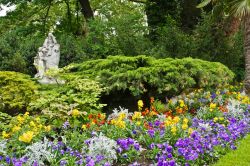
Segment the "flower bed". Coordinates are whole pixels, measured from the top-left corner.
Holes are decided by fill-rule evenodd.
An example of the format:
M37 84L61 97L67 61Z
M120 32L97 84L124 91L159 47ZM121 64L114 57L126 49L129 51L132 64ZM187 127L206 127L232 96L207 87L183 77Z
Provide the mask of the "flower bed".
M237 149L237 141L247 135L250 129L249 98L236 87L229 88L212 92L207 92L200 89L188 94L184 94L168 100L168 98L165 104L151 97L150 108L145 108L142 100L138 101L138 110L132 113L123 108L116 109L108 116L102 113L89 113L79 110L74 109L69 111L69 115L67 120L63 122L58 118L53 120L43 115L36 115L32 116L27 113L12 117L8 125L3 128L2 137L0 144L0 164L7 165L74 165L85 165L89 166L98 165L129 165L133 166L140 165L174 166L181 165L207 165L215 162L230 149Z

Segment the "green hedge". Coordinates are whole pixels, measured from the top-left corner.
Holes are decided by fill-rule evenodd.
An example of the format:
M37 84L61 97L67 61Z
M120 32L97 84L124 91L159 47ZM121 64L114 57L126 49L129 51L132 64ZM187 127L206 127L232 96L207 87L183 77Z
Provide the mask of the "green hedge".
M170 58L162 59L157 59L141 55L136 57L118 56L110 56L106 59L102 59L87 61L80 64L72 64L64 68L65 73L79 77L93 79L101 83L105 90L106 94L113 94L119 91L129 91L134 96L139 96L146 93L152 95L174 95L180 93L185 90L191 88L212 88L224 85L232 81L235 75L225 66L217 62L210 62L197 59L188 58L180 59L174 59Z
M0 111L6 112L9 113L13 113L21 111L25 111L27 107L31 100L33 100L36 93L37 93L38 87L35 82L31 80L30 76L21 73L8 71L0 71Z

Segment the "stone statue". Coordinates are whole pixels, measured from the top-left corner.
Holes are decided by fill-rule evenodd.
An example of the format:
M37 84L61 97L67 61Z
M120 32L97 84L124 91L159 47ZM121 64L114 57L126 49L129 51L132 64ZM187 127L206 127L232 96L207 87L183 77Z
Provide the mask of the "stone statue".
M49 33L47 38L45 40L42 47L39 47L37 56L34 59L34 64L38 72L37 73L34 77L39 79L37 80L41 83L46 84L51 84L58 83L58 79L57 81L56 79L46 75L46 72L51 69L58 69L59 62L60 58L60 46L57 42L55 38L52 33Z

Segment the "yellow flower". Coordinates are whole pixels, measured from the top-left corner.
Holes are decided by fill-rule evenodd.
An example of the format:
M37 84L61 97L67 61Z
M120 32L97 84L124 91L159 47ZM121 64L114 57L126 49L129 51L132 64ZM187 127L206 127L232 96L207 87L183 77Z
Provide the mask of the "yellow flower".
M126 127L125 122L126 121L117 121L116 126L120 127L121 128L125 128Z
M118 119L121 120L125 119L126 118L126 114L123 112L119 114Z
M38 127L40 129L43 127L42 124L39 124Z
M35 134L31 131L27 131L26 133L23 133L23 135L19 136L19 141L21 141L26 143L30 143L34 135Z
M106 114L100 114L100 119L103 120L106 118Z
M31 127L35 127L36 126L33 120L32 122L31 120L30 125Z
M186 118L184 118L183 121L183 123L187 124L189 120Z
M154 116L158 114L154 111L151 111L149 114L149 116Z
M17 122L18 120L19 124L22 124L24 121L25 120L22 116L18 115L17 118Z
M29 116L29 112L25 112L24 116Z
M142 117L141 112L134 112L133 117L132 115L132 120L141 119Z
M175 117L174 117L173 121L175 124L179 122L180 118L177 116Z
M216 117L212 120L215 122L217 122L218 121L218 117Z
M174 135L175 133L176 135L177 129L174 125L171 129L171 131Z
M12 131L13 133L20 130L22 128L19 126L14 126L12 129Z
M183 124L182 127L183 130L185 130L189 127L188 126L187 124Z
M80 114L79 110L75 109L73 109L71 114L72 114L73 117L76 117L80 115Z
M224 120L224 117L219 117L219 121L220 119L221 121Z
M48 126L44 126L45 131L48 132L51 130L51 126L49 124Z
M179 100L180 106L181 108L185 106L184 101L183 100Z
M171 121L167 120L166 119L165 124L166 127L171 125L172 124Z
M188 132L189 135L193 133L193 129L191 127L190 129L189 127Z
M144 105L143 101L141 100L140 99L137 103L138 105L138 109L141 110Z
M216 108L216 104L214 103L210 103L210 109L215 109Z
M138 120L136 123L137 126L140 126L141 124L140 120L139 122Z
M9 138L10 136L10 134L5 131L2 132L2 137L5 138Z
M83 131L84 130L88 129L87 128L87 127L84 123L82 126Z
M35 121L39 123L40 122L40 118L38 117L34 119L36 120Z

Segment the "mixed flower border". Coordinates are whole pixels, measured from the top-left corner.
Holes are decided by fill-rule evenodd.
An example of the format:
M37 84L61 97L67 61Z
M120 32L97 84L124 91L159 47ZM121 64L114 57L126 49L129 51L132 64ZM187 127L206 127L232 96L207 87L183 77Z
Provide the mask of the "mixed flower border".
M237 87L230 87L227 89L221 89L213 92L205 91L200 89L188 94L184 94L171 99L163 103L153 98L150 99L150 108L145 108L143 101L138 100L138 111L132 113L123 108L115 109L108 117L102 113L89 113L75 109L69 110L69 118L61 121L57 119L52 121L47 117L40 115L32 116L27 113L13 117L2 133L2 139L0 143L0 164L20 166L25 165L41 166L46 165L84 165L88 166L101 165L105 166L116 165L129 165L133 166L142 165L173 166L186 165L207 165L215 162L228 151L237 149L237 141L241 139L249 133L250 125L250 99Z

